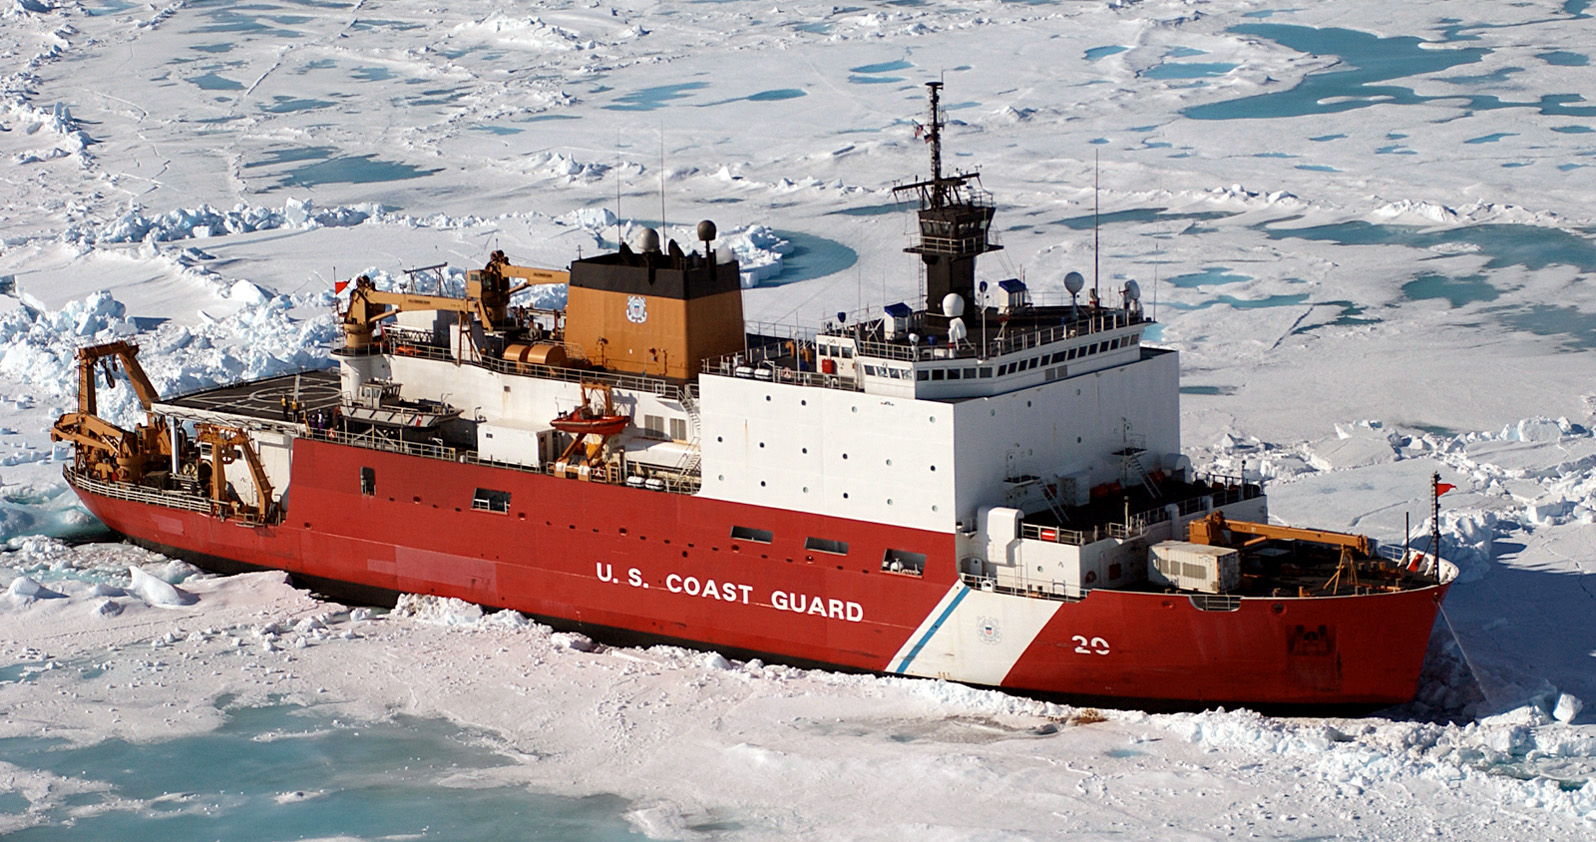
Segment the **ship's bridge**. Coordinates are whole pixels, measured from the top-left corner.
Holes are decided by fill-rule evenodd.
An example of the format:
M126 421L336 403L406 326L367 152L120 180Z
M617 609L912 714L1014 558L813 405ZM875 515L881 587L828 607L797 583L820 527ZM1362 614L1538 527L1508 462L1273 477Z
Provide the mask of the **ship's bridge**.
M954 400L995 395L1130 363L1141 358L1141 336L1151 324L1134 300L1121 307L1035 303L1020 284L1001 304L969 317L948 316L899 304L889 305L880 317L851 321L841 312L838 319L813 332L751 324L747 351L705 361L705 373L863 392L876 395L935 400Z

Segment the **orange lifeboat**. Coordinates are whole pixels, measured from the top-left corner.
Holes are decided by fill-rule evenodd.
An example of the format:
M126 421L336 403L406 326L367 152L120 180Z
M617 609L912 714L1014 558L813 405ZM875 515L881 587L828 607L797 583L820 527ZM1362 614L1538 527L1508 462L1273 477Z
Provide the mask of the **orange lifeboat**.
M606 384L588 383L584 382L582 386L583 402L573 409L554 418L550 423L554 429L577 436L592 435L604 437L616 435L626 428L631 420L630 416L616 412L610 387Z
M609 414L600 414L583 405L557 417L550 422L551 426L560 431L576 435L589 434L603 436L610 436L618 434L630 423L630 417L625 415Z

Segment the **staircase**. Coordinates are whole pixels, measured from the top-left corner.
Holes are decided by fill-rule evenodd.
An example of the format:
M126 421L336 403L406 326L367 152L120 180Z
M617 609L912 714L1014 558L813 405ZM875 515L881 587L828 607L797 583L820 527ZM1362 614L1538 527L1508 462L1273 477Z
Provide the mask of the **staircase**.
M688 384L680 390L679 400L688 415L689 429L688 449L674 468L676 478L672 484L678 487L685 484L688 478L699 474L702 460L701 443L701 419L699 411L698 392L698 384Z

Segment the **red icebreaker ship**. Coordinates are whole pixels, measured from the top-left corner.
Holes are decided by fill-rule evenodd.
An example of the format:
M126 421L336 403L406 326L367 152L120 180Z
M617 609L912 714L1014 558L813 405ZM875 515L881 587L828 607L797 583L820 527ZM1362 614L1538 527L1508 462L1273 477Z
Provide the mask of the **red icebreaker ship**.
M58 420L53 434L76 445L66 478L105 525L138 543L216 570L276 568L329 593L378 598L401 592L433 594L514 610L604 639L665 641L810 665L918 676L1122 703L1378 707L1412 699L1434 619L1456 570L1442 559L1382 551L1362 536L1269 526L1262 487L1243 478L1199 474L1180 452L1178 354L1141 342L1149 326L1132 281L1105 302L1071 272L1067 300L1040 302L1018 280L976 281L976 256L991 250L992 205L974 173L942 174L937 82L930 84L931 177L899 188L916 199L926 299L769 335L745 332L738 268L706 221L688 250L651 236L559 271L512 266L501 252L468 277L464 297L378 290L364 277L351 286L335 367L161 399L140 372L134 346L119 342L82 350L79 408ZM95 414L96 373L120 360L147 413L146 423L125 431ZM567 306L557 313L509 306L515 291L546 282L568 284Z

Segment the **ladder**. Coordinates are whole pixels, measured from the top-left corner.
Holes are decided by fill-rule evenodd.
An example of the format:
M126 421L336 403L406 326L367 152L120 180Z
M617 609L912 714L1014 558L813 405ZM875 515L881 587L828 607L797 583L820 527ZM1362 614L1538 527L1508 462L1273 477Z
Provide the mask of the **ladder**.
M676 476L674 484L682 484L689 476L699 474L701 467L702 456L701 447L701 419L699 411L697 384L689 384L681 388L679 398L684 410L688 413L689 429L689 437L687 450L674 468Z

